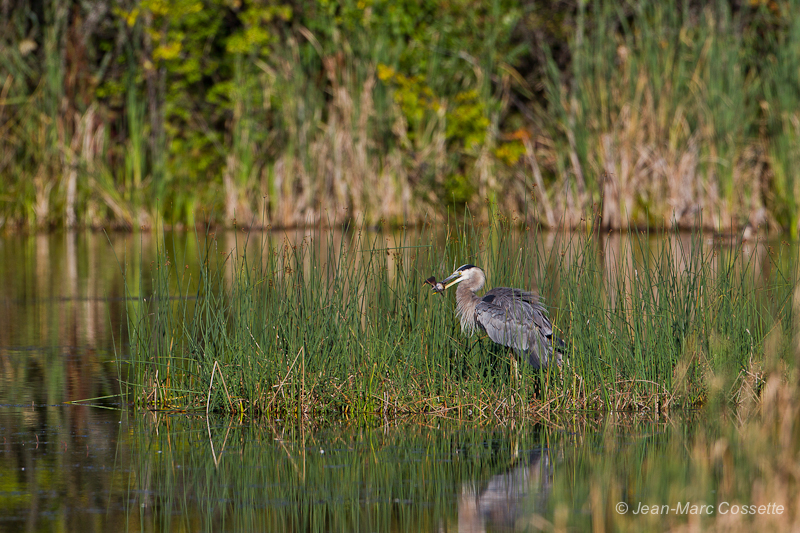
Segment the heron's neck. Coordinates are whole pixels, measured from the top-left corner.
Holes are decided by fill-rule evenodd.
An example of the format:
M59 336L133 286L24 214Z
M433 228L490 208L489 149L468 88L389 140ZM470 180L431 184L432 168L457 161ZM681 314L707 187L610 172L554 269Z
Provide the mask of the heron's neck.
M474 293L482 287L480 286L472 286L469 284L463 283L459 284L456 290L457 299L479 299L479 297Z
M475 293L481 286L474 287L461 283L456 290L456 313L461 322L462 330L466 333L471 334L475 331L476 327L475 309L480 299Z

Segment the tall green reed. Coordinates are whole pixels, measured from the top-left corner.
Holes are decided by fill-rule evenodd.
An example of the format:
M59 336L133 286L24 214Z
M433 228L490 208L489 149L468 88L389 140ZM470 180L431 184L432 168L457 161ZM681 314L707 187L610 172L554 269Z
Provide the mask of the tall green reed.
M776 52L763 67L768 81L764 84L765 101L761 103L765 117L766 124L774 135L773 140L769 145L769 155L775 177L775 196L770 211L774 212L781 225L788 228L792 239L797 239L800 234L800 210L798 206L798 184L793 170L800 161L800 152L797 147L800 140L800 103L796 92L790 89L796 82L796 74L800 65L800 54L797 47L789 44L800 38L800 17L787 20L788 31L783 35L774 37L770 43ZM788 4L786 13L795 12L800 6L796 1Z
M635 2L623 7L607 2L580 3L577 31L571 44L573 58L569 72L560 72L552 58L548 64L545 86L551 115L545 118L549 138L553 139L558 166L555 189L568 191L558 199L571 217L575 215L573 206L602 202L604 223L613 228L650 223L694 227L702 221L713 229L738 227L750 220L755 226L764 222L762 215L754 215L762 205L757 183L761 178L752 143L757 134L759 92L761 79L753 61L745 13L732 14L728 4L716 3L696 12L677 1L658 4ZM739 190L754 191L752 196L738 194Z
M792 321L792 298L797 266L781 249L767 252L763 245L731 250L706 246L699 235L662 234L656 240L636 233L630 236L560 235L554 243L543 243L538 232L515 230L512 221L497 216L490 225L448 225L442 234L432 225L415 234L374 232L350 226L340 231L317 229L288 234L238 232L226 242L209 235L199 239L201 271L197 281L182 278L183 261L165 252L151 268L153 293L140 301L138 314L128 315L132 342L130 392L138 405L151 408L285 414L303 418L315 413L349 417L454 412L463 417L484 417L487 413L537 416L559 409L662 409L716 402L739 402L745 385L757 392L766 366L764 340L773 333L783 340ZM464 337L454 316L453 295L433 295L421 281L431 275L441 277L467 261L485 268L489 286L515 286L538 290L549 308L557 336L565 340L565 365L535 372L483 336ZM760 281L753 257L773 268L768 281ZM776 359L793 362L791 344L784 342Z

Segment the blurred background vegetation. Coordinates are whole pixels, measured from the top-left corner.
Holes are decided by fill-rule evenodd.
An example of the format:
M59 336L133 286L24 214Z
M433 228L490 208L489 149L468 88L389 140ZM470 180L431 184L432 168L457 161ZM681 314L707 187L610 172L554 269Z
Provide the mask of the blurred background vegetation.
M35 1L0 1L0 228L120 227L220 225L289 226L362 220L370 224L415 224L427 218L469 212L481 219L495 207L530 224L573 228L588 218L610 228L639 224L735 229L748 225L798 233L798 186L794 170L800 167L800 0L694 1L525 1L297 0L277 1L201 0Z

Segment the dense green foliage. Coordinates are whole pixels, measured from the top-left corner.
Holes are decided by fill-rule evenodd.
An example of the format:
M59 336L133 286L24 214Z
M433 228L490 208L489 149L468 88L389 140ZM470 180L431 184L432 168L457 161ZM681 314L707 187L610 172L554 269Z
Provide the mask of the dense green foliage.
M794 171L800 162L800 5L797 0L737 3L610 1L547 3L512 0L435 2L368 0L351 1L125 0L118 2L5 2L0 22L0 227L74 225L133 227L161 223L189 226L199 223L295 226L361 217L371 222L414 223L468 206L475 216L488 218L487 200L512 215L534 198L541 208L527 214L529 222L574 227L594 208L610 228L642 223L723 228L747 224L798 231L798 186Z

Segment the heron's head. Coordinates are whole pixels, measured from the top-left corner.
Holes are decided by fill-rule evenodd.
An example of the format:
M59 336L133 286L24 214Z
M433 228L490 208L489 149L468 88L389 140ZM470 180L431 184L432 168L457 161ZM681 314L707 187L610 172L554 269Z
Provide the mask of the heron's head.
M485 274L480 268L470 264L465 264L458 268L449 276L440 282L443 284L443 290L448 288L453 285L457 284L464 281L469 281L468 285L475 290L479 289L485 282Z

